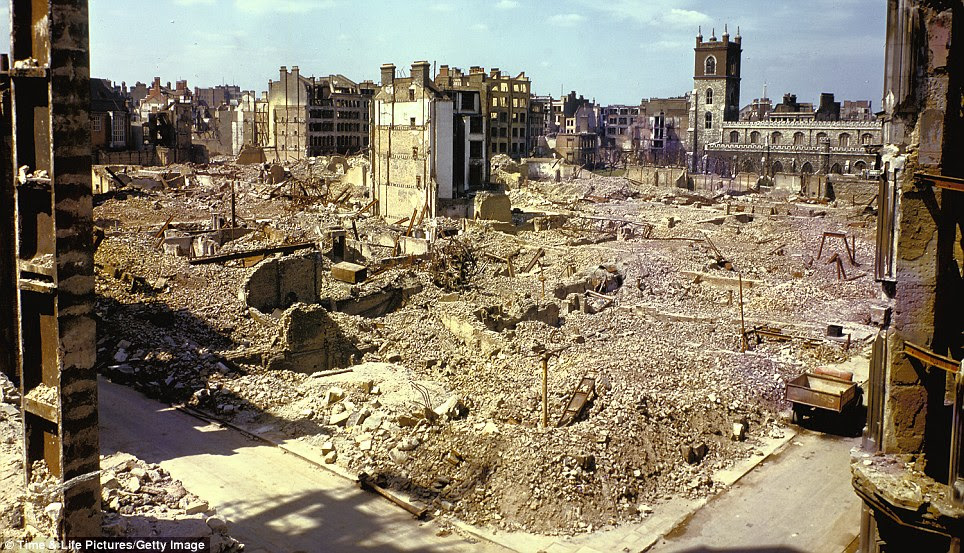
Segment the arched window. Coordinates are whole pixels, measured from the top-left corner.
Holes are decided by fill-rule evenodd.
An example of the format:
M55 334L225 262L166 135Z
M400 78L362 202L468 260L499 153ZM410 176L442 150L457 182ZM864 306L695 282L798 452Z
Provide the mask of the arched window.
M835 163L830 167L830 172L834 174L840 174L843 172L839 163Z
M752 131L750 135L750 143L753 144L758 144L760 140L760 133L757 131Z
M776 161L772 164L771 169L771 174L775 174L783 171L782 163L778 161Z
M771 145L776 145L780 144L780 141L782 137L782 135L779 131L775 131L771 134L771 138L770 141Z
M705 69L704 73L707 75L716 75L716 60L714 56L708 56L705 61Z
M819 144L823 141L827 139L827 134L824 132L818 132L816 136L817 144Z
M861 143L865 145L868 145L872 143L873 138L872 134L868 133L866 133L861 136Z
M848 147L850 144L850 135L847 133L841 133L838 138L838 143L840 147Z
M855 172L862 172L865 168L866 170L866 164L863 160L858 160L858 161L854 163L853 168Z
M812 174L813 172L813 167L811 163L809 162L805 162L801 169L801 173L806 174Z
M705 129L712 129L713 122L713 118L712 113L706 111L705 116Z
M805 141L805 137L804 133L798 131L794 134L793 139L793 144L796 146L800 146L804 145Z
M747 159L743 161L742 167L742 171L744 172L753 173L755 167L753 161L749 159Z
M729 133L729 139L730 143L734 143L734 144L739 142L739 132L734 130Z
M705 104L709 105L713 104L713 90L708 88L705 93L705 97L706 99Z

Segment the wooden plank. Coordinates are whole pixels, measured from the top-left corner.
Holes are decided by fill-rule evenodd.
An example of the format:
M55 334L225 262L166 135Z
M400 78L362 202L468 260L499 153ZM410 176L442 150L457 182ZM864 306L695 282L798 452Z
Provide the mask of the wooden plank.
M405 233L404 237L410 237L411 233L414 226L418 211L417 207L413 212L413 214L410 219L409 224Z
M373 199L364 207L359 210L355 215L359 215L368 211L374 206L376 205L378 201L377 199Z
M529 273L533 269L535 265L539 260L539 259L545 255L545 251L541 246L537 251L533 257L525 267L522 272L525 273Z
M176 214L171 214L170 216L153 237L155 240L161 237L165 231L169 226Z

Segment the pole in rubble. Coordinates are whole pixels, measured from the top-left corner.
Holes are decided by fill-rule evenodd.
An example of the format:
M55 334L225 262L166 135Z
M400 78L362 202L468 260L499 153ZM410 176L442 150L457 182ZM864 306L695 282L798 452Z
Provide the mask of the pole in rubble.
M541 370L542 374L542 428L548 428L548 365L551 358L560 356L562 352L572 346L570 345L561 345L562 338L559 330L554 330L549 337L550 348L544 344L538 343L534 344L532 349L534 353L540 357Z

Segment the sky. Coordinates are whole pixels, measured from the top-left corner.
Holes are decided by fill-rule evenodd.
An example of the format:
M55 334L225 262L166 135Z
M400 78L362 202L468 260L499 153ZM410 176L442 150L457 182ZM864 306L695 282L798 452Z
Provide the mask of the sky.
M514 75L525 71L535 93L556 95L573 90L602 104L635 104L643 98L681 95L693 88L693 49L699 25L707 40L714 28L719 38L725 23L734 37L738 26L743 38L741 106L762 95L765 82L769 97L777 103L786 92L797 94L799 101L817 101L821 92L834 92L837 99L869 99L878 110L882 93L886 1L877 0L811 0L805 3L782 0L422 0L154 0L90 0L91 76L132 83L160 76L163 83L186 79L191 87L234 83L247 90L265 91L269 79L278 80L279 66L299 66L303 76L340 73L355 81L379 80L379 65L390 62L407 72L413 61L423 59L468 70L469 66L497 67ZM0 33L9 37L7 7L0 14Z

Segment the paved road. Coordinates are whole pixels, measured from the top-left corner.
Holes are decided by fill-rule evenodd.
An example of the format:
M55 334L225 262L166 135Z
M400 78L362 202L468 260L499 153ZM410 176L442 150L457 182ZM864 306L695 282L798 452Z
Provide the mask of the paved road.
M739 481L729 490L695 513L687 522L650 549L651 553L700 553L712 551L738 553L801 553L806 552L841 553L858 533L860 503L850 484L849 450L859 444L859 438L846 438L802 430L785 448Z
M414 551L443 553L462 551L502 552L506 550L486 542L472 544L456 536L436 537L437 526L417 523L409 514L381 499L358 489L351 483L270 446L252 440L238 432L204 422L145 397L134 390L101 379L99 385L101 448L103 455L123 450L149 462L158 463L229 520L231 534L247 545L246 551L293 552L383 551L388 552Z

